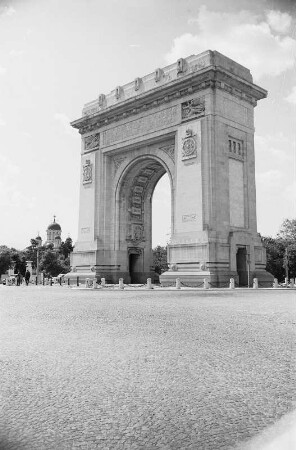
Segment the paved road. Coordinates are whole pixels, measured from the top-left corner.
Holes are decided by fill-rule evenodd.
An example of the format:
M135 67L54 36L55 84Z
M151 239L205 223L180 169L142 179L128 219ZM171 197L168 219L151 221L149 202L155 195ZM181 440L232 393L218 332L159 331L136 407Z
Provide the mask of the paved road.
M294 291L203 291L83 291L57 287L0 287L0 339L1 391L2 401L0 450L145 449L174 449L215 450L237 448L238 444L248 440L295 408L296 390L295 376L296 370L296 296Z

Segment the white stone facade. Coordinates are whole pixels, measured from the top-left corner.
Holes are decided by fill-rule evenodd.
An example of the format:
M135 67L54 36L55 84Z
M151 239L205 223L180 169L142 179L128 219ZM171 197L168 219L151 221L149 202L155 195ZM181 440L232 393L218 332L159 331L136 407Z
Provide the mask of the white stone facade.
M71 123L82 134L80 205L78 238L71 262L82 275L94 267L97 275L115 283L122 276L125 282L145 282L148 277L153 277L151 245L151 200L155 186L162 175L167 172L171 183L172 201L172 235L168 250L168 257L172 269L160 277L164 285L177 277L189 284L196 284L205 277L213 284L222 285L232 277L243 284L245 263L240 261L247 257L251 275L264 281L272 279L265 271L264 250L257 232L254 157L254 105L268 94L265 90L253 84L249 70L213 50L199 55L193 55L126 85L117 88L108 95L103 95L83 108L83 117Z

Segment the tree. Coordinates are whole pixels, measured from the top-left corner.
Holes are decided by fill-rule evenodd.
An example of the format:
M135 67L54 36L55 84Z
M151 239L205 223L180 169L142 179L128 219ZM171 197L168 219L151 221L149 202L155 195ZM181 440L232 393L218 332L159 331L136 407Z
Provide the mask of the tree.
M283 259L283 264L285 268L287 278L291 278L289 277L295 278L296 274L296 219L286 219L283 223L277 236L278 240L284 245L285 249L285 253Z
M11 254L11 249L4 245L3 245L1 246L0 247L0 275L5 273L11 266L12 261Z
M46 250L43 254L40 262L40 266L41 270L43 270L46 276L54 276L54 277L60 274L61 273L67 273L69 269L66 261L64 257L60 255L59 254L58 252L51 250Z
M279 239L270 237L262 237L263 243L266 249L266 270L271 273L274 277L278 279L279 283L283 281L285 277L285 270L283 266L283 261L285 250L283 243Z
M66 242L62 242L61 245L60 252L65 256L63 257L68 258L70 254L73 250L74 247L72 243L72 239L69 237L64 241Z
M277 235L278 238L290 244L296 244L296 219L285 219L281 226L279 233Z
M152 250L153 254L153 264L155 268L155 272L159 274L161 274L166 271L168 270L167 257L167 248L159 245Z
M285 276L295 278L296 276L296 219L286 219L282 224L279 232L275 238L269 237L263 237L262 240L266 248L267 262L266 269L276 277L280 282L284 280Z

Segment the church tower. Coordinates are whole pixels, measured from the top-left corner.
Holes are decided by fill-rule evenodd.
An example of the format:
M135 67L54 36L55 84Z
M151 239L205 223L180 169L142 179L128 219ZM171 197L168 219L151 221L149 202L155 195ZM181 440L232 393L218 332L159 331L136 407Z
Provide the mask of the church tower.
M55 221L56 217L54 214L54 219L52 223L50 224L49 225L46 231L47 233L47 239L45 245L49 244L53 244L54 248L55 249L59 249L61 244L61 226Z

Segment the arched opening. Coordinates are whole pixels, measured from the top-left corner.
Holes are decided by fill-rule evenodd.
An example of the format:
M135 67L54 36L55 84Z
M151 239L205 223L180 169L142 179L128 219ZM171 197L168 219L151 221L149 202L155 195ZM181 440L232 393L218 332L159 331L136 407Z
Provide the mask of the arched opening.
M171 233L171 190L170 181L167 173L165 173L158 182L155 188L152 199L152 247L154 248L159 245L162 246L166 246L170 239Z
M165 174L169 172L163 161L156 157L148 156L143 156L134 161L123 171L118 187L116 200L117 204L117 212L119 220L117 222L117 235L115 240L117 249L117 264L120 265L122 276L127 283L142 283L146 282L147 278L152 278L153 281L157 281L158 277L155 273L153 265L152 244L152 200L155 189ZM160 184L156 192L160 191L156 198L162 195L166 189L165 185L169 183L169 178L168 174ZM156 230L161 220L160 208L162 201L158 200L155 214L156 224L154 225ZM167 235L170 226L165 230ZM164 237L162 245L165 245ZM170 196L166 194L166 199ZM165 198L163 203L167 203Z

